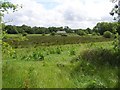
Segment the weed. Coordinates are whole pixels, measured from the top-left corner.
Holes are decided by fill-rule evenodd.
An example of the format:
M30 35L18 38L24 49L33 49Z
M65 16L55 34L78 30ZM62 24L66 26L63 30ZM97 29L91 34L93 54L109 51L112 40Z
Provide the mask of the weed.
M57 63L57 67L64 67L66 65L59 63Z
M39 61L45 60L44 59L44 55L40 53L38 56L39 57Z
M76 55L75 50L70 50L70 55L75 55L75 53Z
M102 83L98 82L95 80L94 80L86 87L89 88L108 88Z
M57 54L61 54L61 49L57 47L56 50L56 52Z

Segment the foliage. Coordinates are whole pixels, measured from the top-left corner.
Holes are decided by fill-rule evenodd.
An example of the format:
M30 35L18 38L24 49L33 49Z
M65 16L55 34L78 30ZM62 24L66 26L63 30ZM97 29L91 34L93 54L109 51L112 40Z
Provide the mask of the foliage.
M67 37L67 34L61 34L61 36Z
M70 55L75 55L76 54L75 50L70 50Z
M111 49L109 50L110 49L100 48L94 48L96 49L91 49L87 50L82 53L82 58L85 60L87 60L92 63L98 65L104 65L108 64L114 66L116 66L120 64L120 60L119 62L120 58L120 56L118 52L113 52L115 51Z
M112 33L109 31L105 31L103 35L105 38L111 38L112 37Z
M114 47L115 50L117 50L117 52L120 52L120 35L119 37L120 33L120 0L112 0L112 2L118 2L118 4L114 6L114 7L110 13L110 15L114 16L114 14L117 14L117 17L114 17L114 21L115 19L118 23L117 22L117 27L114 27L115 33Z
M105 31L109 31L113 33L114 33L114 29L113 29L116 25L117 27L117 23L112 23L104 22L100 22L102 23L97 23L97 25L93 28L93 32L100 33L100 35L103 35Z
M6 27L2 30L5 31L7 32L5 33L12 34L10 33L14 34L18 34L19 33L16 27L15 26L7 25L9 26L4 26Z
M9 57L15 58L15 54L16 52L15 51L8 43L2 42L2 54L5 55L7 54L7 57L11 58Z
M51 35L54 36L55 36L55 32L52 32Z
M116 33L115 36L115 38L113 42L114 46L114 50L118 52L120 52L120 37L118 33Z
M23 33L22 36L27 36L27 33Z
M2 24L3 20L2 22L2 17L4 17L4 13L7 12L8 14L8 9L12 9L13 12L15 12L18 5L15 5L9 2L1 2L0 0L0 25L4 26L3 22ZM14 50L8 43L4 42L3 43L2 40L3 39L5 39L7 35L6 36L6 31L1 32L3 33L3 34L0 41L1 42L2 42L2 48L2 53L4 54L8 54L8 57L12 57L15 58L15 51ZM3 26L3 28L4 28L4 27ZM1 31L2 31L2 30L1 29Z
M32 56L34 60L36 60L40 61L44 60L44 55L42 53L38 52L33 52L33 56ZM31 59L31 58L30 57L30 59Z
M97 43L98 42L94 43L74 44L67 45L63 45L45 46L41 46L34 48L35 47L29 48L23 48L21 49L17 48L16 51L16 56L13 60L13 58L6 57L7 53L3 58L4 59L3 64L3 72L2 70L3 78L3 88L92 88L115 88L116 85L118 80L119 80L118 75L118 68L116 64L114 62L119 60L119 54L116 55L115 52L111 51L111 47L113 46L111 42L101 42ZM71 51L75 51L75 55L73 55L69 56ZM40 59L38 58L44 55L44 59ZM59 54L55 51L60 50L61 53ZM54 53L49 53L54 50ZM110 62L111 63L113 64L111 66ZM108 56L109 56L111 57L107 57ZM9 58L10 60L7 59ZM109 62L108 64L106 63Z
M59 48L57 48L56 51L57 54L61 54L61 49Z
M41 46L57 45L73 44L76 44L90 42L99 42L110 41L114 39L112 38L104 38L100 36L87 36L83 37L75 36L68 36L66 37L62 36L64 37L59 36L55 35L57 36L51 36L51 35L49 36L45 35L47 36L35 35L27 35L27 39L24 39L26 38L18 35L8 35L6 36L10 38L8 38L3 40L4 42L8 42L12 47L18 47L18 46L22 48L27 47L35 47L39 46L43 45ZM21 37L21 40L18 39Z
M18 6L19 5L15 5L10 2L0 2L0 15L5 15L2 13L7 12L8 14L8 9L12 9L13 12L15 12Z
M86 31L87 34L92 34L92 30L89 28L87 28Z
M68 33L73 33L72 29L67 26L64 28L64 32L65 31Z
M85 31L81 30L78 30L77 33L78 35L82 36L86 34Z
M85 29L77 29L75 30L70 28L56 27L47 27L49 28L43 27L35 27L37 26L33 27L25 25L19 26L5 25L4 27L6 28L2 30L4 30L9 34L13 34L24 33L24 32L28 34L49 34L56 33L58 31L66 31L68 33L75 33L73 34L77 33L78 35L82 35L95 33L99 34L98 33L101 35L103 35L105 31L111 31L109 32L115 33L114 27L116 27L117 32L120 34L120 30L119 30L120 28L120 24L116 23L117 22L112 23L104 22L100 22L102 23L97 23L97 25L92 29L89 28Z
M100 33L96 32L93 32L92 35L95 36L100 36Z

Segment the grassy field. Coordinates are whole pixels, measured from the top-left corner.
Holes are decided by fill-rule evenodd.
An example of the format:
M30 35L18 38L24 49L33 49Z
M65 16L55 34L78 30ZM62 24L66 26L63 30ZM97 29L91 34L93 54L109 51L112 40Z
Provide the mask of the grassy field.
M23 43L23 46L25 45L25 47L19 48L19 46L15 49L15 53L11 55L7 55L6 53L3 53L3 59L2 78L2 82L3 88L96 88L94 87L99 88L99 87L106 88L114 88L119 86L118 81L120 80L119 75L119 64L120 56L119 54L114 52L113 50L113 46L112 42L108 39L104 39L101 37L90 37L92 38L84 37L79 37L79 41L83 43L65 43L63 45L64 39L67 42L67 40L72 41L76 40L75 42L78 40L74 39L71 37L61 37L51 36L42 37L34 36L29 36L26 44ZM50 43L54 41L55 39L60 40L59 42L63 43L61 44L57 44L56 42L53 44L46 45L47 42L50 41ZM44 40L44 39L49 40L43 43L45 44L41 46L41 40L45 41ZM38 42L37 46L33 46L37 44L33 43L32 43L30 47L28 43L34 42ZM18 45L22 45L22 44L19 43ZM74 38L78 38L78 37L74 37Z
M39 35L34 34L32 35L27 35L27 40L21 41L18 40L18 35L7 35L9 36L6 36L10 38L6 40L5 38L5 42L6 41L11 45L16 48L23 48L28 47L26 48L30 47L45 46L55 45L59 45L74 44L84 43L97 42L105 42L113 40L113 38L105 38L101 36L90 36L92 35L82 36L74 35L62 36L58 35L54 36L48 35L42 36L41 34ZM20 38L20 35L19 36Z

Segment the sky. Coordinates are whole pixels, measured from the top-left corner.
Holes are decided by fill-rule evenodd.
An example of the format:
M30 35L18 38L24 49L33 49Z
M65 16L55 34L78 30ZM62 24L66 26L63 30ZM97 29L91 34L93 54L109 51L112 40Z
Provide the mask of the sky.
M22 6L22 8L18 8L18 11L13 13L11 11L9 14L5 14L4 19L5 22L9 22L6 24L17 25L22 25L24 24L30 26L46 27L57 26L55 27L67 26L74 29L79 28L92 28L99 22L111 22L113 21L113 17L109 15L109 13L112 9L114 6L114 4L109 1L111 0L8 0L11 2L15 4L23 5Z

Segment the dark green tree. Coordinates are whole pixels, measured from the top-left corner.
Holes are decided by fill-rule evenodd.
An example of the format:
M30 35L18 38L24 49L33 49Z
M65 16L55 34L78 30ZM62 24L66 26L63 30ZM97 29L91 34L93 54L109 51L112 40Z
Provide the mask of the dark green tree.
M86 31L86 33L91 34L92 34L92 30L89 28L87 28Z

